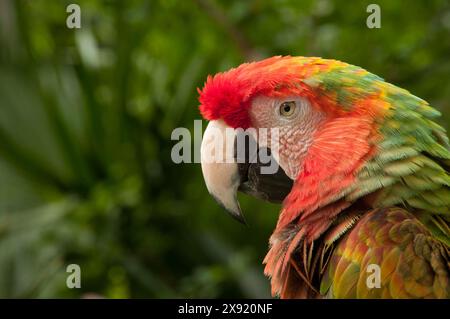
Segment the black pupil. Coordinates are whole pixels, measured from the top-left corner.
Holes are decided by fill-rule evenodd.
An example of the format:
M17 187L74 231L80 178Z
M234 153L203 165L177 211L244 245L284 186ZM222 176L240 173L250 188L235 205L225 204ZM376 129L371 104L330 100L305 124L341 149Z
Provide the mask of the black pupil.
M284 107L284 110L287 114L290 110L290 106L286 104Z

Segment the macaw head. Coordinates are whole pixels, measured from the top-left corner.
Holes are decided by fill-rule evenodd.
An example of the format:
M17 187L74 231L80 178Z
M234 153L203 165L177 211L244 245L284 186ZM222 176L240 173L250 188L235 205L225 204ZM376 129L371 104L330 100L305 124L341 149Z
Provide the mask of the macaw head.
M415 151L417 139L407 133L400 125L409 118L424 118L436 116L437 112L424 101L370 73L361 68L338 61L318 58L279 56L257 62L243 64L231 70L208 77L203 89L199 90L200 112L210 122L204 134L201 150L203 175L210 194L236 218L243 220L236 195L240 191L271 201L284 201L277 227L283 227L295 220L305 223L320 219L332 220L339 212L361 199L373 205L377 200L377 190L395 184L401 174L382 173L376 181L369 181L372 174L389 162L389 156L396 159ZM256 160L252 162L248 158L256 158L246 150L245 161L237 162L236 149L236 140L239 136L239 130L227 135L227 128L246 130L251 130L251 136L257 144ZM223 132L223 149L234 149L225 160L213 161L205 159L212 153L219 153L211 149L211 141L217 141L218 132ZM271 159L277 163L278 170L265 174L260 170L264 166L257 155L264 150L271 149ZM311 229L311 237L321 234L320 229ZM395 153L399 147L406 147L401 151ZM388 150L394 150L394 154L388 155ZM432 135L431 130L423 134Z

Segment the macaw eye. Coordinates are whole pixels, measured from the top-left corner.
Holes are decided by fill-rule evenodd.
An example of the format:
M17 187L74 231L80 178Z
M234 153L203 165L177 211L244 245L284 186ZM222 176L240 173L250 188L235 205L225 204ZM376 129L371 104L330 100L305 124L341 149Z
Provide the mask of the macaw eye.
M279 108L280 115L284 117L289 117L293 115L296 107L296 103L293 101L288 101L282 103Z

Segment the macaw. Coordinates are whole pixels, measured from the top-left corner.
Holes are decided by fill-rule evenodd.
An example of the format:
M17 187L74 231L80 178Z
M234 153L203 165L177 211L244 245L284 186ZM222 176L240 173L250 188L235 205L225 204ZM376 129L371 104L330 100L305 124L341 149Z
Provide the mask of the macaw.
M278 221L269 241L269 249L264 261L264 273L270 278L272 295L282 298L450 298L450 144L445 129L434 121L441 114L425 101L369 72L362 68L339 61L314 57L275 56L261 61L243 64L228 71L208 77L202 89L198 89L201 115L209 122L204 134L201 147L201 167L208 192L235 218L244 221L237 199L238 191L269 201L282 203ZM265 164L258 160L237 161L236 150L237 133L225 142L223 149L235 147L233 159L211 161L207 159L208 152L219 156L223 153L208 146L219 132L225 133L230 128L237 132L254 129L251 135L257 143L257 153L267 149L279 166L275 173L264 174L261 169ZM262 128L278 130L276 134L260 139L258 135ZM271 146L276 145L276 153Z

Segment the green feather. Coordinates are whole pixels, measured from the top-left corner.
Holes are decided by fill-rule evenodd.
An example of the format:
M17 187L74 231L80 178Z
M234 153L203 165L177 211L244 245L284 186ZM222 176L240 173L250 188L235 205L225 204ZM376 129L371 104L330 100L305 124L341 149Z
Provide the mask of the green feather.
M439 214L446 215L450 214L450 209L449 207L441 206L437 206L439 207L430 204L421 197L420 196L416 196L411 198L407 200L407 203L413 207L427 211L433 214Z
M433 182L433 181L425 177L423 177L412 175L407 176L403 177L403 180L407 186L413 189L418 191L433 190L441 188L442 184Z
M389 162L396 160L403 159L415 156L419 154L419 151L414 148L415 147L409 146L405 146L401 147L392 149L389 149L380 153L376 158L377 161L381 164Z
M410 159L405 159L407 160L397 161L389 164L384 167L384 172L391 176L399 177L411 174L420 170L421 166L417 163Z
M352 192L348 195L347 195L346 199L352 201L364 196L384 187L387 187L395 183L396 179L390 176L376 176L371 178L359 181L357 189Z

